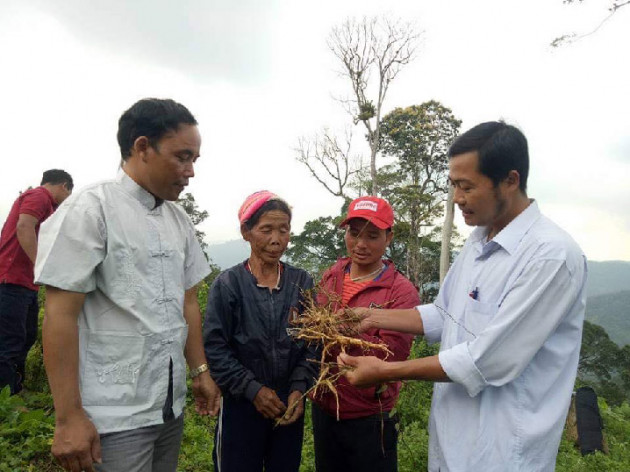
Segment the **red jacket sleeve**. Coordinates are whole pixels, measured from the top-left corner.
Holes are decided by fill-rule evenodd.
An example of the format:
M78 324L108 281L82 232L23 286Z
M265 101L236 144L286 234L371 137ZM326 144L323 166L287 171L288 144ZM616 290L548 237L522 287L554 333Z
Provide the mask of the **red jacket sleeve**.
M389 356L386 352L376 349L364 353L363 355L371 355L382 359L386 358L390 361L402 361L408 358L414 337L414 335L395 331L375 329L364 333L360 336L363 340L375 343L385 343L393 354ZM393 291L392 303L387 306L392 309L399 308L414 308L420 304L420 300L418 292L410 281L405 278L397 273Z

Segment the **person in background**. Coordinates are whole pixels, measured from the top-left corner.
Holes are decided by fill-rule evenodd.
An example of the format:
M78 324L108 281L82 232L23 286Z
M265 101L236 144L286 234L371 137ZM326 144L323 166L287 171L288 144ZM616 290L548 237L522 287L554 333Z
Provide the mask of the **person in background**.
M403 362L385 363L374 357L340 356L340 362L354 368L346 374L352 385L362 386L402 379L435 381L429 425L429 472L465 471L508 472L553 471L577 371L586 301L587 264L583 252L568 234L540 213L537 203L526 194L529 163L527 139L519 129L502 122L485 122L459 136L449 149L449 178L454 188L454 201L461 210L466 224L476 226L448 272L435 302L407 310L363 310L363 329L384 328L424 335L428 342L441 342L439 355Z
M381 471L388 472L397 471L397 431L396 418L390 414L398 398L402 382L394 382L359 390L342 377L337 382L339 422L337 418L337 397L330 391L312 398L312 411L316 470L323 472ZM347 215L341 224L345 229L345 241L348 257L342 258L325 272L319 285L318 303L329 307L335 311L349 307L373 307L412 308L420 303L418 291L408 279L397 271L392 261L382 259L393 237L394 212L388 202L378 197L367 196L351 201ZM408 358L414 336L390 330L376 328L365 331L361 336L362 340L386 345L392 354L387 357L387 361L400 361ZM326 357L328 362L335 362L339 352L332 352ZM356 355L365 354L360 348L351 348L346 352ZM386 353L374 349L371 354L384 358Z
M22 391L25 374L25 364L27 355L37 338L39 305L38 304L38 287L34 282L34 265L37 253L37 239L40 226L72 192L73 180L70 174L57 168L44 171L40 186L23 192L15 201L0 234L0 389L8 385L12 395Z
M44 361L54 402L56 423L52 452L66 470L93 472L175 472L183 431L183 412L186 396L186 363L189 367L197 410L201 414L217 414L221 393L210 376L202 345L200 308L197 299L197 286L211 270L195 235L195 228L182 207L174 202L195 175L194 165L200 154L201 140L196 120L187 108L173 100L149 98L134 103L119 119L118 140L123 164L115 179L87 186L75 194L42 227L35 273L37 282L47 287L43 332Z
M213 367L212 375L224 394L215 435L213 457L216 471L253 472L259 471L294 472L299 471L303 434L304 394L312 385L317 374L317 364L309 361L315 358L315 353L301 341L296 341L287 333L290 317L302 312L305 292L313 288L313 281L305 271L280 261L289 243L292 213L288 203L269 191L261 191L248 196L238 213L242 237L250 244L251 252L247 260L221 273L214 282L209 292L204 325L204 338L206 357Z

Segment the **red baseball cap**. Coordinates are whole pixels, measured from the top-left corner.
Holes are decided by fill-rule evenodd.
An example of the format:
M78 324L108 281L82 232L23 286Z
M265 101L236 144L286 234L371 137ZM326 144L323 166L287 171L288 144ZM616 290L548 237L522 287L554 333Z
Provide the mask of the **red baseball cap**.
M352 218L361 218L367 220L380 229L387 229L392 227L394 222L394 213L389 203L385 200L381 198L372 196L366 196L355 199L350 203L347 215L340 225L341 228L346 225Z

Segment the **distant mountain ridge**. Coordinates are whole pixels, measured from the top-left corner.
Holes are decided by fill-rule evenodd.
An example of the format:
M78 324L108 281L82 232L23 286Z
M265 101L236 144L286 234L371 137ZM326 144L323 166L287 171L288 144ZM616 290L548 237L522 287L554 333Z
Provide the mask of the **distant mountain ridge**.
M232 240L217 244L209 245L207 251L213 263L217 264L222 270L227 269L248 258L250 254L250 248L249 243L241 239L239 240Z
M588 296L590 297L630 290L630 261L588 261Z
M611 340L620 346L630 344L630 290L593 296L587 299L586 316L587 320L604 328L608 334Z
M608 334L611 340L621 346L630 344L630 262L622 261L589 261L588 268L586 319L591 322L603 327Z

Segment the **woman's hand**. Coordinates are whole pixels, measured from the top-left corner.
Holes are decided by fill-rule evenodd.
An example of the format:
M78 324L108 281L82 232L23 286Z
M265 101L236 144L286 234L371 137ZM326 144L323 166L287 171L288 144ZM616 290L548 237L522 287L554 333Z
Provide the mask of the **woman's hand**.
M299 419L303 415L304 411L304 400L303 395L300 391L296 391L291 392L288 398L288 407L285 413L280 419L277 424L280 425L288 425L293 423Z
M286 411L286 407L282 401L280 400L275 391L267 387L263 386L258 392L255 397L253 403L259 413L265 417L265 418L272 419L279 417Z

